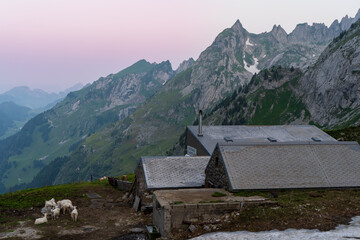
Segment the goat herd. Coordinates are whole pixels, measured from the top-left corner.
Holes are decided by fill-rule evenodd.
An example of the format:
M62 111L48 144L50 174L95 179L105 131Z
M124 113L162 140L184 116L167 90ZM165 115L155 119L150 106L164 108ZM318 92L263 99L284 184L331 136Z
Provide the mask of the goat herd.
M56 204L54 198L50 199L52 200L46 201L45 202L45 207L41 210L44 215L44 217L35 219L35 224L40 224L44 223L48 221L48 216L51 216L53 220L57 219L60 215L62 209L64 215L69 210L72 220L76 222L77 221L78 213L76 206L73 206L71 200L66 199L59 201Z

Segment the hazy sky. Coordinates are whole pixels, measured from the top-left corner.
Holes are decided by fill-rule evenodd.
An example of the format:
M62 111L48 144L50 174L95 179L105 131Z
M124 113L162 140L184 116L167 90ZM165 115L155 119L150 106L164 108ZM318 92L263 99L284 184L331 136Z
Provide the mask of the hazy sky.
M92 82L103 76L120 71L140 59L145 59L152 62L170 61L175 69L181 61L191 57L195 58L212 43L216 36L224 29L232 26L238 18L249 32L257 33L271 31L273 24L280 24L289 34L298 23L322 22L329 26L333 20L342 18L347 14L353 18L360 7L360 0L303 0L299 1L277 0L154 0L0 0L0 93L20 85L26 85L32 88L39 88L49 91L59 91L79 82L85 83Z

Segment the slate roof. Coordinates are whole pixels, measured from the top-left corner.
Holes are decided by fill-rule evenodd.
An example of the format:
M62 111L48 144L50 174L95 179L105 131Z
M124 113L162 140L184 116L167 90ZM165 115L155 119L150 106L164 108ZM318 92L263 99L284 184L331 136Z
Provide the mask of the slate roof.
M209 161L210 156L202 157L196 157L174 156L167 157L159 156L153 157L142 157L141 159L144 172L147 189L161 189L180 188L184 188L203 187L205 180L205 169Z
M313 141L312 138L319 139L322 141L336 141L336 140L315 126L307 125L288 125L266 126L257 126L235 125L228 125L224 126L202 126L203 136L201 137L198 136L198 126L188 126L187 129L193 134L209 153L211 155L217 143L221 143L226 142L224 138L230 139L237 142L242 141L248 143L269 142L268 138L275 138L279 142L290 142L297 141L302 142Z
M305 143L295 142L293 143L275 143L229 144L223 143L218 145L222 159L224 163L229 181L231 190L260 189L303 188L342 187L360 187L360 145L355 142L311 142Z

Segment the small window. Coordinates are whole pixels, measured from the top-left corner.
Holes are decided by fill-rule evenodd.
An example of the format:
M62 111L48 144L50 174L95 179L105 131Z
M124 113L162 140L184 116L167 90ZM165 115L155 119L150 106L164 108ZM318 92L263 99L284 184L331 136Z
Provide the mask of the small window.
M215 166L218 167L219 165L219 157L215 157Z
M321 142L322 140L320 138L316 137L312 137L311 139L316 142Z
M277 139L273 137L268 137L267 139L271 142L277 142Z

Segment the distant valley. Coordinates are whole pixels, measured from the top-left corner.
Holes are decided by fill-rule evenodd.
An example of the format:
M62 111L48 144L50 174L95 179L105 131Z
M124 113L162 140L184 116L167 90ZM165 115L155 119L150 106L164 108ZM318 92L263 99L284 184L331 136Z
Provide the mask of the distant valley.
M30 88L25 86L17 87L13 88L8 91L4 93L0 94L0 139L6 138L14 134L20 130L27 121L36 115L55 106L59 102L66 96L69 92L79 90L84 86L79 83L71 87L58 93L48 93L42 90L38 89L31 90Z

